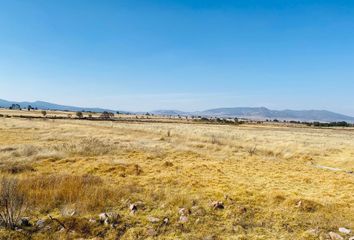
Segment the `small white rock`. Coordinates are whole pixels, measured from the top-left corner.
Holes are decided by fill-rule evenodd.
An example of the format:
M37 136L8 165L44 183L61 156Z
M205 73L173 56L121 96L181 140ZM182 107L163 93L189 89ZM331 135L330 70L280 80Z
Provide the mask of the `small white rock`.
M330 232L329 235L331 239L332 240L343 240L345 239L338 234L334 232Z
M93 224L97 222L95 219L89 219L89 223Z
M131 204L129 207L130 211L135 212L138 210L137 205L135 204Z
M187 215L188 213L187 209L186 208L183 208L179 209L179 214L182 215Z
M339 232L344 233L342 234L347 234L347 235L351 233L351 230L343 227L341 227L340 229L339 227Z
M184 223L188 222L188 217L183 215L181 217L180 215L179 221L180 223Z
M99 220L100 222L106 224L104 225L108 225L114 223L114 224L118 222L120 216L119 215L119 214L112 212L108 212L110 213L103 213L99 214Z
M36 227L41 228L43 228L45 225L45 220L40 219L40 221L39 219L36 223Z
M105 213L101 213L100 215L99 213L99 219L102 223L103 222L108 218L108 215Z

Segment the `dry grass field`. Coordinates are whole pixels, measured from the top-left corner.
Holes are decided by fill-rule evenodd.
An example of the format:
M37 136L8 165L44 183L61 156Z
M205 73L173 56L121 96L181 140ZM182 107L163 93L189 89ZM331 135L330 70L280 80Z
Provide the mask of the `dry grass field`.
M259 125L219 125L172 123L138 123L102 121L0 118L0 173L3 179L12 180L16 186L13 194L23 196L25 208L20 216L29 218L29 226L12 230L0 229L0 239L206 239L331 239L329 232L335 232L347 239L354 235L339 233L338 228L343 227L354 230L354 174L354 131L350 129L323 129Z

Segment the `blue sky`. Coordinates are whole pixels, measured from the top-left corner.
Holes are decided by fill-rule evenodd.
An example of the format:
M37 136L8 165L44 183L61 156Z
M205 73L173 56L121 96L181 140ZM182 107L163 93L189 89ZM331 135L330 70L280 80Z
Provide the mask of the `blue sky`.
M0 0L0 98L11 100L41 100L64 104L84 106L96 106L123 110L144 111L159 109L201 110L216 107L251 106L264 106L275 109L326 109L354 115L354 1L348 0L216 0L120 0L59 0Z

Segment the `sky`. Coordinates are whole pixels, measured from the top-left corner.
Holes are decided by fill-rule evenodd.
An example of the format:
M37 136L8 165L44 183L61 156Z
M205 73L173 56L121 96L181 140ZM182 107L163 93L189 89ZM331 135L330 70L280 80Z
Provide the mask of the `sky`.
M15 101L34 101L39 100L62 104L86 107L102 107L116 110L147 111L162 109L175 109L187 111L202 110L220 107L254 107L263 106L273 109L326 109L354 116L354 1L348 0L150 0L0 0L0 98Z

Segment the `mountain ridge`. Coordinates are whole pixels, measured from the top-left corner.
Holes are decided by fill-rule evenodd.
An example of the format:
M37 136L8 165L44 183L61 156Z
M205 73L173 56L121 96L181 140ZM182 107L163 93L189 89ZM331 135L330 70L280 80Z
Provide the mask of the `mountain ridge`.
M306 121L334 122L341 121L354 122L354 117L325 110L292 110L288 109L284 110L272 110L265 107L235 107L233 108L219 108L211 109L203 111L189 112L181 112L178 114L163 114L166 113L174 112L177 110L160 110L152 112L153 113L157 112L161 115L181 115L185 116L190 115L196 115L206 117L234 117L250 119L258 120L275 119L281 120Z
M0 107L3 107L7 108L11 106L13 104L19 104L22 108L26 108L30 105L34 108L36 108L46 110L51 110L68 111L72 111L101 112L107 111L110 112L117 112L114 110L101 108L91 107L84 107L70 106L51 103L43 101L36 101L32 102L24 101L21 102L4 100L5 99L0 99Z
M187 112L176 110L157 110L149 112L158 115L164 115L175 116L179 115L184 116L188 116L195 115L193 116L214 117L241 118L259 120L273 119L293 121L308 121L331 122L335 122L344 121L354 123L354 117L326 110L292 110L288 109L282 110L272 110L265 107L231 107L227 108L215 108L202 111ZM102 108L69 106L51 103L43 101L37 101L31 102L25 101L21 102L11 101L0 99L0 107L8 108L13 104L19 104L23 109L30 105L39 109L48 110L75 111L100 112L108 111L109 112L116 112L116 110L106 109ZM119 111L121 112L128 113L125 111Z

